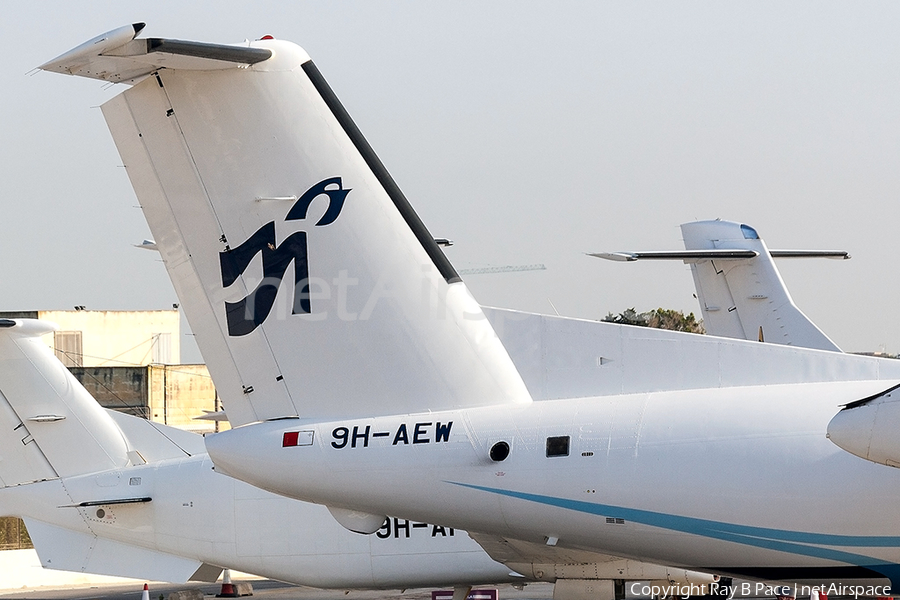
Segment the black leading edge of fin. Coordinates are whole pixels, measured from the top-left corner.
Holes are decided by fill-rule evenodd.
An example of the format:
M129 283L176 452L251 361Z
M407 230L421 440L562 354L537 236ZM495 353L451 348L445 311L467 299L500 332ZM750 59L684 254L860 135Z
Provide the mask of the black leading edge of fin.
M450 284L462 281L460 276L435 241L398 186L315 65L311 60L301 66L321 96L378 180L384 188L404 219L423 247L444 279Z

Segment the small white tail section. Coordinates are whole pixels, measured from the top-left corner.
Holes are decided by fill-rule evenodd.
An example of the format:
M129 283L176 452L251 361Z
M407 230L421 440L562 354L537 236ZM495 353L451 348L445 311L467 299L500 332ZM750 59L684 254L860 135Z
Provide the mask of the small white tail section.
M146 462L183 457L204 452L203 437L102 408L59 361L40 336L56 329L54 324L40 321L0 319L0 516L22 516L44 568L184 582L202 570L202 562L106 538L103 532L93 530L85 515L99 506L144 504L152 500L141 487L132 487L125 468ZM153 529L152 509L146 509L146 529Z
M124 467L129 464L127 444L120 430L109 415L72 376L39 336L55 329L54 325L41 321L0 319L0 429L0 486L4 487L39 480L83 474Z
M720 336L760 341L840 352L840 348L824 333L795 305L765 244L752 227L734 222L714 220L689 223L681 225L686 250L739 249L753 250L759 254L756 258L730 260L708 259L690 263L706 328ZM816 256L816 253L794 252L792 256Z
M135 578L175 582L187 582L204 566L199 560L195 560L115 541L107 538L52 525L26 517L25 524L34 544L43 568Z
M711 335L841 352L840 348L812 322L794 303L774 263L773 257L788 258L819 257L845 259L850 255L841 251L769 250L752 227L735 222L712 220L688 223L681 225L685 247L684 251L650 251L593 253L589 255L614 261L629 262L640 260L681 260L690 265L706 331Z
M140 60L164 66L103 106L103 112L201 350L233 425L295 415L310 417L377 414L530 401L529 394L497 336L453 268L305 52L291 43L265 39L242 48L160 40L146 46ZM223 47L240 67L224 68L219 64L186 68L176 61L162 62L151 47L190 51L191 57L222 54ZM91 58L110 70L118 55L128 55L122 69L130 69L139 54L135 40ZM76 65L65 66L65 55L53 62L53 70L95 76ZM268 52L272 58L253 64L251 55Z

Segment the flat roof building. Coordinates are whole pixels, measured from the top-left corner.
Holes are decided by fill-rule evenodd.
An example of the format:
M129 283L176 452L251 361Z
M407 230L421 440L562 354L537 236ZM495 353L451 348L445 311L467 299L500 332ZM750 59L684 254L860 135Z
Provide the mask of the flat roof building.
M0 318L30 318L56 322L60 330L45 335L44 339L65 366L131 366L155 364L178 364L180 360L180 314L177 309L146 311L100 311L78 309L66 310L0 311Z

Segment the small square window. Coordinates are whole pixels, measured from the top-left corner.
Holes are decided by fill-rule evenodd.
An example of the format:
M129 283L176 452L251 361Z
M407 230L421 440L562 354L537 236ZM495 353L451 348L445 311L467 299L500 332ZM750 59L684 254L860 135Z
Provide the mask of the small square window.
M570 436L556 436L554 437L548 437L546 444L546 456L551 457L568 456L569 454Z

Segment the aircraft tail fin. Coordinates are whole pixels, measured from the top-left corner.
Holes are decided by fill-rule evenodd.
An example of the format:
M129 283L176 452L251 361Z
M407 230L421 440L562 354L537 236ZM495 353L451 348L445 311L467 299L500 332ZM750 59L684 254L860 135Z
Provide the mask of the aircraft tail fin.
M769 250L752 227L740 223L718 220L683 223L682 228L685 250L675 251L636 251L592 253L588 255L619 262L631 262L641 260L680 260L690 264L706 332L711 335L841 352L840 348L825 334L795 305L772 258L805 258L818 257L840 259L851 258L847 252L812 250Z
M245 54L265 52L271 59L196 69L172 59L146 77L102 107L104 114L184 310L233 425L290 416L314 417L407 412L531 400L503 345L456 272L306 53L291 43L266 38L240 48ZM133 61L133 39L125 50L105 49L98 58L111 70L124 53ZM222 47L181 41L195 55L216 54ZM67 71L57 59L54 70L82 74L73 63ZM160 47L174 47L170 40L161 40Z
M0 426L5 432L0 438L0 487L119 468L129 464L127 443L121 431L110 417L57 359L40 336L55 329L55 325L43 321L0 319Z
M699 251L723 249L742 249L757 252L757 257L738 259L712 258L690 262L705 325L708 331L722 336L840 352L840 348L796 306L773 260L773 255L793 257L818 256L847 257L846 253L832 252L770 251L754 229L746 225L727 221L714 220L688 223L681 225L686 250Z

